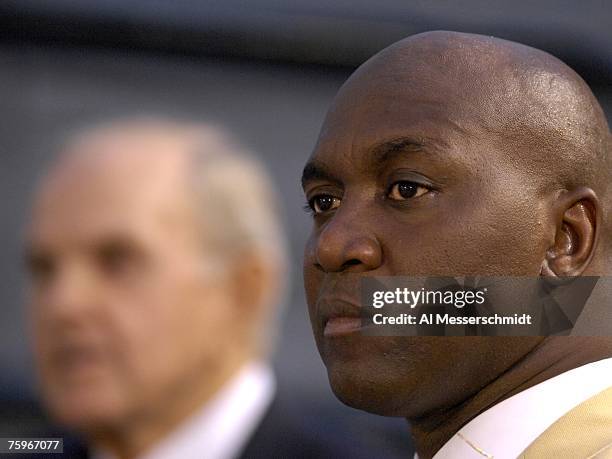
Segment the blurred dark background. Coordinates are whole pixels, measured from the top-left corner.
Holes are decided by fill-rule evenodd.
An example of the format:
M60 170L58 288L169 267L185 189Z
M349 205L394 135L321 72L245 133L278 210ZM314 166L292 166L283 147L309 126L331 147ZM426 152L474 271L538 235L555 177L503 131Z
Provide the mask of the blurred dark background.
M0 436L6 436L37 420L36 398L23 311L24 286L22 270L20 233L26 217L32 185L43 169L57 140L77 127L120 115L153 113L213 122L229 127L243 143L255 150L269 167L284 197L286 220L294 257L293 287L276 362L281 390L312 400L312 415L323 412L351 426L356 435L384 435L401 456L405 426L401 420L386 420L343 407L333 398L310 332L301 285L301 249L310 227L309 217L303 213L299 177L332 96L354 68L377 51L399 39L421 31L443 29L488 34L525 43L553 53L578 71L594 90L609 116L612 111L612 8L607 1L417 1L227 0L222 1L168 0L6 0L0 3L0 197L2 223L0 234Z

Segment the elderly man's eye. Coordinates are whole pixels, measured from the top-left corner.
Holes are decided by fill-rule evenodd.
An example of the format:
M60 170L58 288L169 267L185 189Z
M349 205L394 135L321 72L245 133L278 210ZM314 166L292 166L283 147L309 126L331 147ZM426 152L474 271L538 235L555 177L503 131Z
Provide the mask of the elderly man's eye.
M427 187L417 183L409 181L398 181L393 184L389 190L387 196L391 199L400 201L418 197L424 195L431 190Z
M139 252L132 246L128 243L123 241L112 241L112 240L100 245L97 249L95 254L99 268L106 274L113 277L126 275L135 268L139 261Z
M330 195L319 195L312 198L308 201L308 209L315 215L327 212L335 209L339 207L340 203L340 199Z
M31 254L26 258L27 268L32 278L35 283L43 283L49 281L55 274L57 270L57 264L53 258L49 256L36 254Z

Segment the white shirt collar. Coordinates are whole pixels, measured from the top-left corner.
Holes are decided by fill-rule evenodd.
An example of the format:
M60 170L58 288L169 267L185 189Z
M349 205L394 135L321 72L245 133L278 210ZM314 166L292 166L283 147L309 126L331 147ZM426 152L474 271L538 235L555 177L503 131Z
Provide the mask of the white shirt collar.
M602 391L612 386L612 358L607 358L568 371L525 390L501 402L482 413L460 429L459 434L465 438L455 435L435 454L434 459L481 459L488 455L498 459L515 458L551 425L565 414L578 405ZM465 441L467 440L484 452L480 453Z
M231 459L237 457L245 446L269 407L275 392L275 380L272 370L268 365L260 363L249 363L242 368L239 373L196 413L184 422L147 452L140 456L139 459L200 459L205 457L209 459ZM114 459L114 456L102 451L94 452L94 459Z

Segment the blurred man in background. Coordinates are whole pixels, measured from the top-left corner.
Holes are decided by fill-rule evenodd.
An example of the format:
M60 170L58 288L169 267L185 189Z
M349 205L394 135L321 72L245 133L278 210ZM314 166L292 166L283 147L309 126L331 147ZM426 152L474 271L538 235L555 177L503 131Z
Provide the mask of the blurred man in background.
M54 420L83 435L94 458L202 458L269 457L272 452L298 457L329 456L304 432L292 429L275 402L275 379L267 362L287 272L284 236L276 209L276 197L262 168L214 128L153 119L134 119L97 126L71 139L41 185L36 198L28 235L27 262L31 277L31 313L35 349L43 398Z

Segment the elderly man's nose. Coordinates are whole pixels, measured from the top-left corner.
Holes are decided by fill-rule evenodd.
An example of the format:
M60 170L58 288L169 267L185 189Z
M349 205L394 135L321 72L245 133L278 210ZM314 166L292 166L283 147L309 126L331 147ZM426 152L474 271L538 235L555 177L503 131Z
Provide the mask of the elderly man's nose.
M378 268L382 262L382 249L375 236L359 230L341 225L336 225L332 224L323 230L319 236L316 244L315 253L316 262L325 272L339 272L343 271L360 272L370 271Z
M82 312L90 307L95 300L91 279L83 269L75 268L68 268L61 271L56 277L43 295L44 306L52 313L57 316L68 317Z

